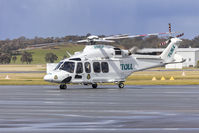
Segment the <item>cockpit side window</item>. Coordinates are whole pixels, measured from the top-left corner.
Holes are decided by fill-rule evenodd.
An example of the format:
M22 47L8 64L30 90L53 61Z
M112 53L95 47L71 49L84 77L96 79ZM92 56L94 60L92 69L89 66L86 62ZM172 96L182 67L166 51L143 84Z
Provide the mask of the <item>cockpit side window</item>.
M91 66L89 62L85 62L84 67L85 65L85 71L86 73L90 73L91 71Z
M55 69L53 70L56 70L60 68L60 67L63 63L64 62L59 62Z
M75 63L73 62L67 62L69 61L65 62L64 63L60 68L62 70L66 71L70 73L74 73L74 71Z
M76 73L83 73L83 66L81 62L78 62L77 64Z

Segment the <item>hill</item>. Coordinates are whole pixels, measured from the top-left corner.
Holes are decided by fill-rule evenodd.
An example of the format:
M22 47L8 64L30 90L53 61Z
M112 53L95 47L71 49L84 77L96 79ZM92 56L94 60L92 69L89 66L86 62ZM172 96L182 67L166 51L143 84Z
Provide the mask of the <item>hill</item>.
M67 50L70 54L74 54L74 52L84 50L82 49L86 46L84 45L75 44L67 43L63 43L58 45L52 46L42 47L30 49L19 50L22 51L31 52L33 56L33 60L31 64L46 64L45 59L45 57L46 53L50 53L51 52L57 55L58 59L56 62L58 62L63 59L64 55L65 56L69 57L68 56L66 52ZM12 60L11 64L21 64L20 57L21 59L21 55L19 55L18 54L17 59L15 63Z

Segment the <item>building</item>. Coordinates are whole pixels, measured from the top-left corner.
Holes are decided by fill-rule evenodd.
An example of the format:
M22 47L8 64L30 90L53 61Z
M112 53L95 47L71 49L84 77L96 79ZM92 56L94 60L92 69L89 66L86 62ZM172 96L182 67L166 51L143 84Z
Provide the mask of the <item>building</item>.
M177 68L190 67L194 67L196 66L198 61L199 61L199 48L178 48L176 52L176 54L181 56L182 58L186 60L186 61L182 63L170 64L166 65L166 68ZM145 49L138 50L137 53L140 54L150 54L152 55L159 54L165 49L159 48L143 48ZM176 57L177 59L180 57Z
M184 60L185 58L186 60L183 64L182 62L182 67L194 67L196 66L198 61L199 61L199 48L179 48L176 53L177 54L182 56Z

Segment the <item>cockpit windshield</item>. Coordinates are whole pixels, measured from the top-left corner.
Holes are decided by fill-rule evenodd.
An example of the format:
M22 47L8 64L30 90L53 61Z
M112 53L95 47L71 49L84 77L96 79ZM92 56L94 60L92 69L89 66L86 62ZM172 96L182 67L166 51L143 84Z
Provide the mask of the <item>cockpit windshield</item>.
M58 68L62 65L60 64L63 64L63 62L59 62L55 69L54 70L60 69Z
M73 73L74 72L75 64L74 62L70 62L66 61L68 62L64 62L62 66L61 64L60 70L62 70L66 71L70 73Z

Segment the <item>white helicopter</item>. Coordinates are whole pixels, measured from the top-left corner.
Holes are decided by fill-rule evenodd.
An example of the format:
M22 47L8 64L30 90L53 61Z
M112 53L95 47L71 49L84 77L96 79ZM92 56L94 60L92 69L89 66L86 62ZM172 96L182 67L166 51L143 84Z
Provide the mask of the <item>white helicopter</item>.
M144 71L142 70L163 66L175 62L175 54L176 50L179 46L182 40L178 38L184 34L181 34L166 41L168 45L163 52L159 55L142 55L134 54L134 48L127 50L122 49L107 45L95 45L96 42L114 42L115 39L121 39L139 37L144 36L155 35L170 34L175 33L170 31L165 33L159 33L140 35L131 36L127 35L118 35L101 38L97 36L90 36L85 40L81 40L77 43L87 43L91 44L85 47L83 51L77 52L73 55L66 59L60 61L54 70L50 72L45 75L44 80L49 82L58 83L60 84L60 89L66 89L68 84L75 84L92 85L93 88L97 88L98 83L114 83L118 84L119 88L124 88L124 83L127 77L133 73L139 71Z

